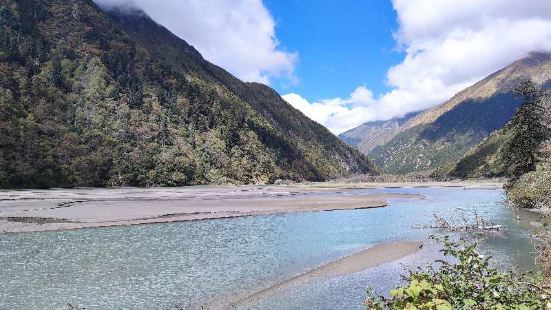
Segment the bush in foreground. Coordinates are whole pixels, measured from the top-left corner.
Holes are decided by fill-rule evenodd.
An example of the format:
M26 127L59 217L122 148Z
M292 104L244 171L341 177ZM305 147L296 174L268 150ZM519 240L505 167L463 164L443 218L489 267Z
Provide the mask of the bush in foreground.
M447 236L443 240L445 246L442 251L449 260L439 260L440 268L432 266L425 270L420 269L413 271L405 278L406 284L391 291L389 297L375 296L370 288L365 303L366 308L375 310L414 309L424 310L481 309L515 309L519 310L530 309L551 309L551 297L549 287L542 285L533 277L526 275L520 275L513 272L500 272L490 266L491 257L485 257L479 254L476 244L464 245L451 241Z
M510 182L507 188L507 196L510 202L516 207L529 208L551 208L551 142L548 142L541 147L539 152L540 156L539 163L536 169L521 176L514 182Z

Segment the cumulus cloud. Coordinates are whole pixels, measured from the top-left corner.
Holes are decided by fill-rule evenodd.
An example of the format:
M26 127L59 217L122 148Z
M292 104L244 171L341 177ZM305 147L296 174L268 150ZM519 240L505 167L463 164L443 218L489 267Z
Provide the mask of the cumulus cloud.
M241 79L247 81L254 81L269 84L270 80L281 78L294 80L293 72L297 58L297 54L288 52L281 48L275 34L275 22L261 0L150 0L93 0L100 5L104 7L135 7L141 9L153 19L164 26L199 50L206 59L226 69Z
M534 51L551 51L551 1L547 0L464 0L459 3L455 0L393 0L393 5L398 17L399 28L395 36L398 48L402 49L406 55L402 63L390 68L387 73L386 80L391 89L388 93L382 94L370 104L358 106L350 106L350 102L338 98L312 103L306 108L304 102L299 104L298 95L284 97L297 108L302 107L304 113L319 121L336 133L352 128L366 121L385 119L403 115L408 112L422 110L444 102L456 93L477 81ZM330 109L313 114L312 107L325 107L327 102L332 102Z
M364 122L366 118L372 118L375 116L372 107L376 102L371 91L363 86L359 86L349 97L344 99L340 98L327 99L317 102L311 103L298 94L293 93L282 96L286 101L312 119L325 126L335 133L343 132Z

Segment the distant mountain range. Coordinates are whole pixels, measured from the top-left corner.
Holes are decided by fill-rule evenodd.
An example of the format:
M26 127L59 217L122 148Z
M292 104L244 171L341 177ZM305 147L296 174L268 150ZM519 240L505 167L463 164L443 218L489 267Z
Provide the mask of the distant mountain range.
M141 12L114 10L106 13L90 0L5 0L0 3L0 187L105 186L131 186L264 183L282 179L319 181L359 173L370 173L376 170L366 156L342 142L325 128L309 119L284 101L274 90L262 84L241 82L224 70L208 62L191 46Z
M363 154L368 154L376 147L385 144L398 134L402 130L404 129L403 125L408 121L422 112L411 112L402 117L396 117L389 120L368 122L341 134L339 136L343 141L359 149Z
M453 169L454 165L493 132L502 128L511 119L522 100L514 93L514 89L523 79L530 79L544 89L551 88L551 53L532 53L529 57L519 60L462 91L443 104L413 116L409 115L402 119L396 119L385 122L376 122L368 123L341 135L341 139L357 147L375 161L384 173L401 174L416 172L433 172L440 173ZM496 148L503 137L497 133L490 144Z

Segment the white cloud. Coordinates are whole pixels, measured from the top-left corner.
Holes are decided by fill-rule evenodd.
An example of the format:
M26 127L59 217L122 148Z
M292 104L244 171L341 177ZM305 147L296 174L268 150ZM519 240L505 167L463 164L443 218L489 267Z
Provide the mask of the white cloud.
M338 133L367 121L389 118L402 115L408 112L425 109L443 102L459 91L516 60L526 56L533 51L551 51L551 0L464 0L459 3L455 0L392 0L398 15L399 29L395 36L398 46L406 52L405 60L388 70L386 80L391 89L388 93L383 94L372 103L358 107L354 107L339 99L322 100L318 103L310 103L312 107L327 107L322 103L332 102L331 107L323 112L315 111L315 119L330 128L333 132ZM295 96L283 96L295 106L299 106ZM311 107L306 107L302 102L303 112L307 115L314 115Z
M157 22L161 24L199 50L206 59L226 69L241 79L247 81L254 81L269 84L270 80L276 78L294 79L293 72L297 58L297 54L282 50L276 37L274 20L264 5L261 0L143 0L94 0L99 4L105 6L134 6L140 8Z
M288 94L283 96L286 101L312 119L324 125L334 133L338 133L353 128L367 119L375 117L375 112L372 107L376 102L371 91L363 86L356 89L347 99L336 98L323 100L318 102L311 103L299 95L295 93Z

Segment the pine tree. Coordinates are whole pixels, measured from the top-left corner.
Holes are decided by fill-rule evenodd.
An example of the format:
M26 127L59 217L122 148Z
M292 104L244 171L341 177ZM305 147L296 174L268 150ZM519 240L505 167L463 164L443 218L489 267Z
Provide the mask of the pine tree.
M512 137L504 148L503 159L506 164L508 174L513 182L525 173L535 170L537 161L537 152L541 144L549 135L548 129L543 123L542 93L532 81L527 80L522 82L515 90L523 97L523 103L517 111L515 115L508 125L508 129L514 133Z

